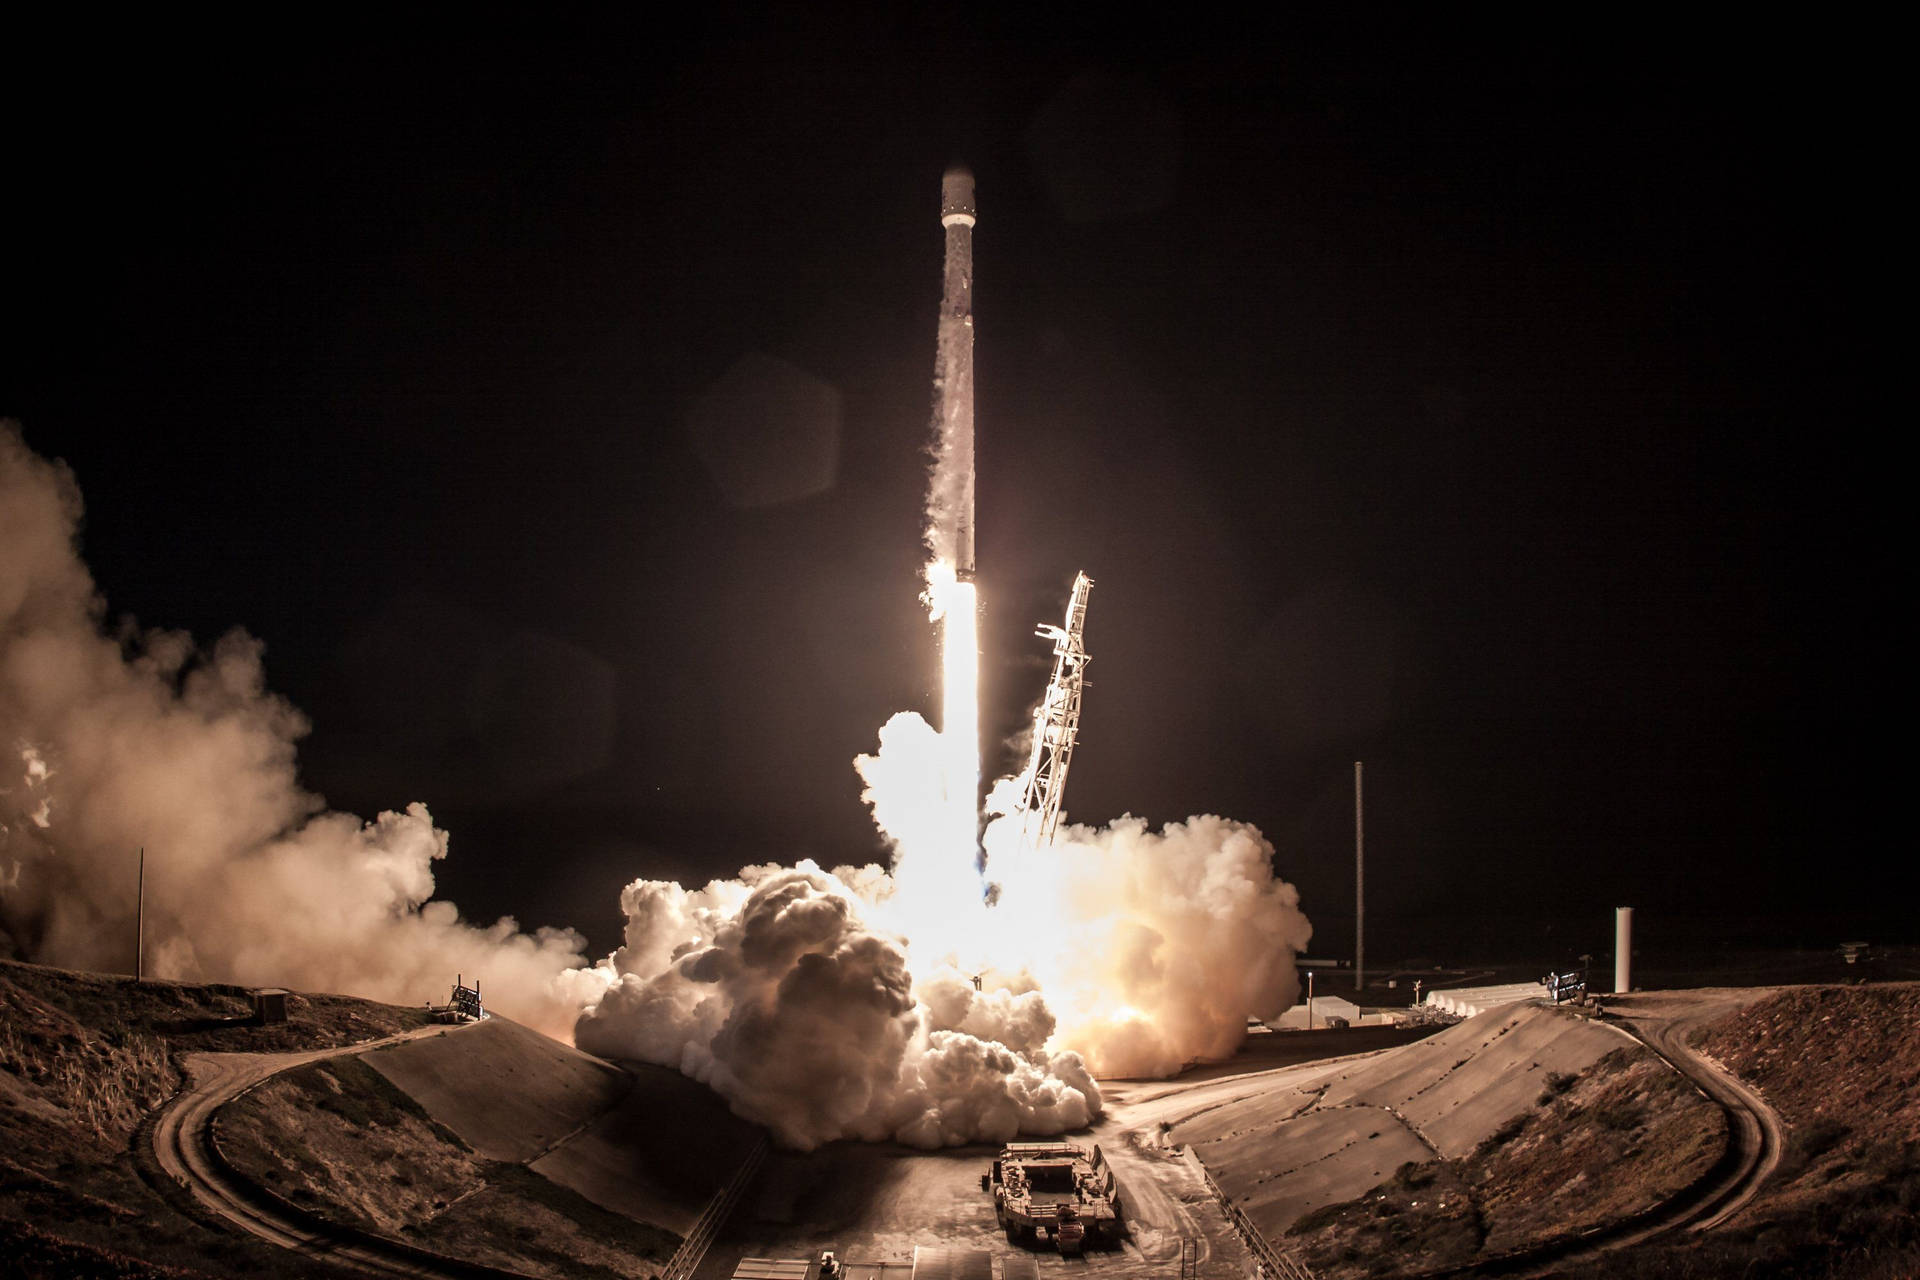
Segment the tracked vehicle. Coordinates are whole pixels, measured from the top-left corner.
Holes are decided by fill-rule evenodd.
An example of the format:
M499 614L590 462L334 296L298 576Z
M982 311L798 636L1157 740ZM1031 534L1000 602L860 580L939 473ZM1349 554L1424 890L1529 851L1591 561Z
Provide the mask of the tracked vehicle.
M1123 1233L1117 1184L1110 1166L1097 1144L1090 1151L1065 1142L1008 1143L982 1177L982 1186L993 1193L997 1218L1010 1242L1030 1244L1049 1242L1064 1255L1078 1254L1086 1245L1115 1242Z

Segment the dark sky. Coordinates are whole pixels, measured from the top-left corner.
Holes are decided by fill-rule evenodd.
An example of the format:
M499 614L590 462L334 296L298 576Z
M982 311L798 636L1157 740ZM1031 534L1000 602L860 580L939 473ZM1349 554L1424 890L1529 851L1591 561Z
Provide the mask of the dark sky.
M1043 687L1047 649L1030 628L1059 614L1075 569L1092 574L1092 680L1068 806L1082 820L1221 812L1261 826L1330 949L1351 944L1352 761L1368 762L1369 906L1386 955L1482 945L1497 927L1544 955L1606 939L1615 903L1637 904L1650 935L1829 941L1911 929L1912 912L1871 871L1892 859L1898 755L1878 746L1892 713L1893 556L1862 416L1875 362L1862 335L1890 268L1884 93L1860 32L1554 29L1425 9L1251 26L1056 30L934 17L832 27L717 16L705 30L520 30L468 21L374 33L83 29L12 47L1 405L38 451L70 461L88 498L84 549L114 613L212 638L237 625L265 639L270 683L312 716L303 775L331 804L365 814L423 799L454 838L440 887L472 915L571 924L611 948L627 878L727 874L746 861L878 857L849 762L893 710L933 711L934 638L914 600L940 266L939 171L960 158L976 169L979 488L989 760Z

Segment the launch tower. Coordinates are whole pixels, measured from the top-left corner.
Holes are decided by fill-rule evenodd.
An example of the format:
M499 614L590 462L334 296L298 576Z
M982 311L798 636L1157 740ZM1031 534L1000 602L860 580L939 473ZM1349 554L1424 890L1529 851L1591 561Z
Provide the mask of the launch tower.
M1078 730L1084 686L1084 670L1090 659L1084 644L1084 624L1092 580L1083 572L1077 574L1062 628L1042 623L1034 634L1054 640L1055 665L1046 693L1035 713L1033 749L1018 810L1027 848L1038 849L1052 844L1060 818L1067 776Z

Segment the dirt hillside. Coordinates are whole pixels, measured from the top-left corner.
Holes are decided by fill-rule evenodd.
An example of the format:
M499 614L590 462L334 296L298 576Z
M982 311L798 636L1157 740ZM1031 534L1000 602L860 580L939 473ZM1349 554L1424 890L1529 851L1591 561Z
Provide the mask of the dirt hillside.
M1731 1275L1766 1280L1911 1280L1920 1274L1920 983L1888 983L1871 985L1790 987L1764 997L1705 1029L1696 1046L1747 1081L1789 1124L1782 1162L1749 1208L1717 1232L1628 1251L1566 1270L1568 1280L1707 1280Z
M140 1175L139 1125L180 1085L179 1057L190 1052L243 1050L280 1051L354 1044L425 1023L424 1011L343 997L295 995L289 999L287 1024L255 1026L247 989L238 986L150 981L73 972L0 959L0 1256L7 1276L222 1276L247 1273L309 1278L336 1274L328 1267L200 1224L164 1186Z

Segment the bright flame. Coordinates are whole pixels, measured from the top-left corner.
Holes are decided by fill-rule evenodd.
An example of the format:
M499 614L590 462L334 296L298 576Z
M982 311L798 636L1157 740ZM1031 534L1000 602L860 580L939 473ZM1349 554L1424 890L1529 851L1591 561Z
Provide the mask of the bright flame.
M941 731L944 757L943 783L950 807L954 843L964 846L971 860L978 831L980 762L979 737L977 601L975 584L956 582L946 585L942 647L943 691Z
M949 962L964 967L975 962L988 917L979 868L980 777L977 594L974 584L957 581L951 563L929 564L926 602L941 627L942 696L938 732L913 715L897 716L883 732L880 757L863 757L862 774L868 785L865 800L874 805L876 820L896 845L895 889L880 915L908 941L915 965L924 968Z

